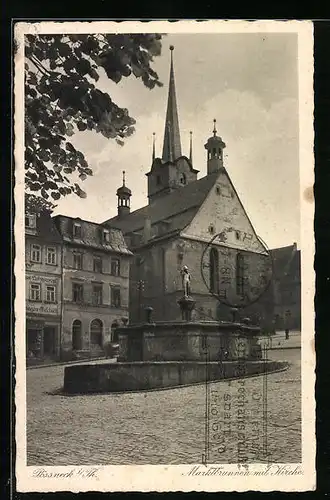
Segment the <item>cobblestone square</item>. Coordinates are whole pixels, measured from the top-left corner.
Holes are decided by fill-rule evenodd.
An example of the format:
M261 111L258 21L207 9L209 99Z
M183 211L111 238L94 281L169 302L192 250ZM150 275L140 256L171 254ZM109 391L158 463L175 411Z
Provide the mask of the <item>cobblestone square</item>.
M209 463L266 462L298 463L301 459L301 412L300 349L278 349L269 351L269 359L289 361L290 367L285 371L267 375L266 379L261 376L232 381L210 383L208 387L208 417L206 421L206 387L202 385L142 393L104 394L68 397L55 392L63 386L64 366L38 368L27 371L27 466L92 464L97 465L142 464L184 464L201 463L206 453Z

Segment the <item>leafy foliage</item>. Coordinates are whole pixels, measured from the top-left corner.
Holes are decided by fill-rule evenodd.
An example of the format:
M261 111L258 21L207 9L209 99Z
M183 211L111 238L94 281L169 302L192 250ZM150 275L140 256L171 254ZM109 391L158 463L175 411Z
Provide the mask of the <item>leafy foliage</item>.
M28 191L37 193L44 199L58 200L67 194L74 193L83 198L87 196L78 183L72 181L72 174L77 173L80 180L84 180L93 173L82 152L78 151L68 139L77 131L93 130L107 138L115 139L119 145L124 145L123 140L134 132L135 121L129 114L128 110L115 104L107 93L101 91L95 84L99 79L100 71L104 70L108 78L117 84L124 77L134 76L141 79L144 85L150 89L162 85L157 74L151 67L153 57L161 54L161 34L96 34L94 35L27 35L25 50L26 61L25 68L25 171L26 187Z
M25 213L29 213L31 214L36 213L40 214L41 213L49 214L50 215L53 211L55 209L56 205L55 205L49 201L45 200L43 197L29 193L25 193Z

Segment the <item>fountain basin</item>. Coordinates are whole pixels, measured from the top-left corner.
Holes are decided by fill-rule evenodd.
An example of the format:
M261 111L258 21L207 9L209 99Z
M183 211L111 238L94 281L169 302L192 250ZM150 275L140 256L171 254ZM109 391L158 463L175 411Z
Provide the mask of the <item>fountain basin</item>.
M235 360L239 358L254 360L261 358L261 349L258 343L258 337L261 329L257 326L252 326L239 323L207 321L198 322L179 321L173 322L164 322L135 324L117 328L116 333L120 345L118 361L205 361L206 351L210 361L229 360Z
M105 364L75 365L66 367L64 373L64 392L70 394L82 394L108 392L140 391L165 388L170 388L227 379L239 378L283 370L288 367L288 363L284 362L268 360L248 361L244 360L215 362L211 361L152 361L122 362Z

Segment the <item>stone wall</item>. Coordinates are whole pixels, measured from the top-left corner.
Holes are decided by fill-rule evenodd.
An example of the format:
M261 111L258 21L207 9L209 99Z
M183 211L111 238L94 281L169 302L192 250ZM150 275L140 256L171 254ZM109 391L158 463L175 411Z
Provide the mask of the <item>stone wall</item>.
M133 325L116 329L120 348L119 360L124 361L161 361L203 360L236 359L240 358L247 359L254 359L260 355L260 348L258 348L256 335L260 332L258 328L234 323L209 322L179 322Z
M175 387L194 384L220 380L231 378L240 378L251 375L287 369L287 362L269 361L252 361L246 364L227 361L220 363L214 362L208 363L196 362L151 362L119 363L72 366L66 367L64 373L64 392L71 394L101 392L117 392L136 391Z
M180 238L170 240L156 243L149 248L142 248L132 262L131 273L130 306L130 320L134 322L143 320L143 310L145 306L153 307L155 321L175 320L180 319L180 312L177 301L182 294L182 285L180 271L183 265L187 265L192 277L191 287L193 296L196 301L196 307L199 315L202 308L204 315L216 319L230 320L230 307L223 305L209 291L210 282L209 249L205 254L202 262L202 256L207 244L202 242ZM216 245L219 257L218 271L219 293L229 301L236 304L240 300L236 293L236 256L239 250ZM251 300L255 300L264 286L262 282L264 276L270 276L270 262L267 256L261 254L244 251L245 277L245 293L251 296ZM265 302L261 298L254 305L247 308L243 315L253 314L257 317L265 316ZM139 281L144 281L143 290L139 291L138 286ZM200 267L203 266L203 275Z

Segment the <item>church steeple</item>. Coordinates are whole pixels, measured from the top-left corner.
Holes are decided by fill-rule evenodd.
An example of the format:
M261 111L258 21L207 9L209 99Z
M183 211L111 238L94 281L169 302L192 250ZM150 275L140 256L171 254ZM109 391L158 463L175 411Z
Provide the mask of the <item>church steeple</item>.
M178 115L176 96L174 72L173 55L174 46L170 45L171 57L169 87L166 117L162 158L163 162L174 161L182 155Z
M123 171L123 183L121 187L117 189L118 205L118 216L121 217L128 215L130 212L130 198L132 194L131 190L126 186L125 179L125 171Z
M207 173L208 175L218 171L223 167L223 149L227 146L222 140L222 138L217 135L216 123L216 119L214 119L213 136L209 138L207 142L204 147L207 151Z

